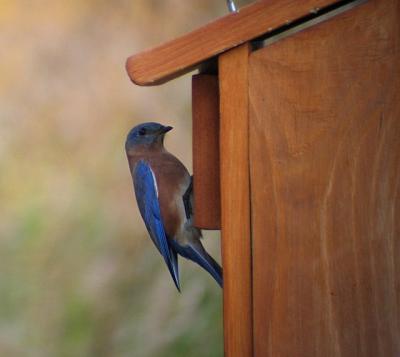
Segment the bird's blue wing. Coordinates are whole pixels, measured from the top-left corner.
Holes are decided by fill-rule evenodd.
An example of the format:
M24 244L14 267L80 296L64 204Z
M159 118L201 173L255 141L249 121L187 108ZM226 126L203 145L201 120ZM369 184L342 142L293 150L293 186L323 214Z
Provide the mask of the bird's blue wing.
M179 284L179 278L177 258L176 254L169 245L162 220L160 207L158 197L158 192L157 183L153 172L149 164L142 160L140 160L137 164L133 173L133 180L135 193L140 212L151 238L164 259L176 286L180 291Z

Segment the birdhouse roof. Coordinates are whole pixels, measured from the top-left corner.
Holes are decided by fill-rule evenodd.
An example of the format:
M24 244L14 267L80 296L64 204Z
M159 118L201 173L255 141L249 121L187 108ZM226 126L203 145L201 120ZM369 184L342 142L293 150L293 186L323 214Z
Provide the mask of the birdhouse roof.
M128 58L126 64L126 69L131 80L137 85L146 86L161 84L188 72L194 69L206 61L245 42L253 40L290 23L315 13L322 9L344 1L332 0L266 0L256 2L242 8L236 13L231 13L191 32L175 39L148 50L143 51Z

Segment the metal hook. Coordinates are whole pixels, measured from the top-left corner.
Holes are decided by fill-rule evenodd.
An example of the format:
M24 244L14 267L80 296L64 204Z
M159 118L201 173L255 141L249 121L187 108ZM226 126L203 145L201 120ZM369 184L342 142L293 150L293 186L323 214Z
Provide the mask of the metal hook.
M238 11L235 4L233 0L227 0L227 4L228 6L229 12L238 12Z

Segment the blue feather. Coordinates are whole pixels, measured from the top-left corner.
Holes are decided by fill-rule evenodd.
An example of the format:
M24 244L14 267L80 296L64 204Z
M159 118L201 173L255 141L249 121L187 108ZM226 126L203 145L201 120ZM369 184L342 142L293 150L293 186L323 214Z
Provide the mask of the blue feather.
M209 272L216 281L222 288L223 285L223 280L222 269L219 265L205 250L200 241L194 241L186 245L181 245L175 241L171 241L173 248L182 256L188 259L193 261L198 264L208 272Z
M141 160L136 165L133 177L135 193L140 212L151 238L164 259L177 288L180 292L178 265L177 255L169 245L162 220L155 178L150 166L145 161Z

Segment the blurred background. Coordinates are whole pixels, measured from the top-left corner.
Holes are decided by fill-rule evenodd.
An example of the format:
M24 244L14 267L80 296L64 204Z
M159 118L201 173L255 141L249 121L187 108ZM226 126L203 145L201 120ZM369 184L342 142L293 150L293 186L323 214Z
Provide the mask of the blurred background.
M53 1L47 0L0 0L0 323L0 356L140 356L221 356L223 352L222 331L222 292L209 275L193 264L181 260L182 294L177 292L162 259L148 237L136 207L124 146L125 135L131 127L142 121L158 121L176 127L166 138L166 146L191 169L191 127L190 74L160 87L140 88L131 84L124 70L125 59L132 54L180 35L227 13L225 1L205 0L182 1L174 0L68 0ZM220 262L219 232L205 232L205 244L210 253ZM241 6L250 1L236 1Z

